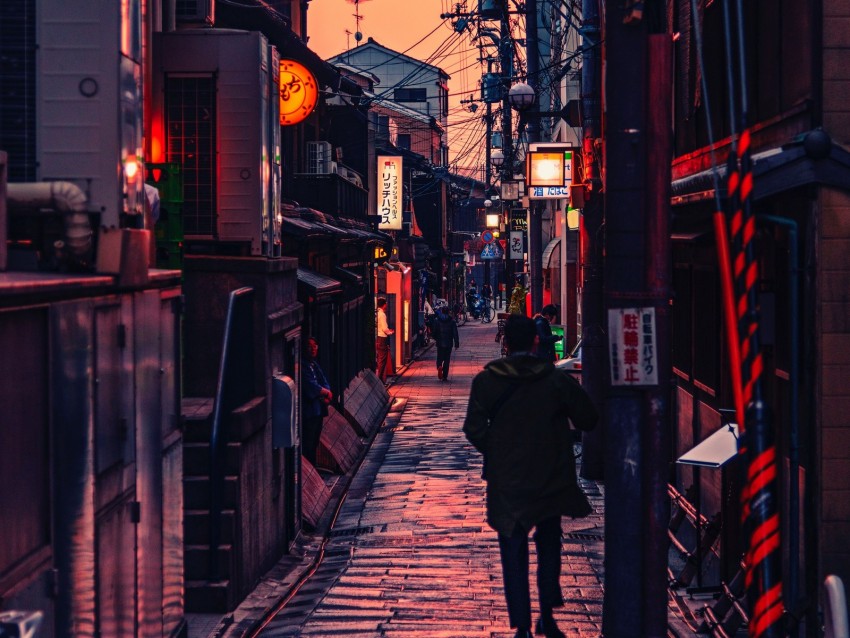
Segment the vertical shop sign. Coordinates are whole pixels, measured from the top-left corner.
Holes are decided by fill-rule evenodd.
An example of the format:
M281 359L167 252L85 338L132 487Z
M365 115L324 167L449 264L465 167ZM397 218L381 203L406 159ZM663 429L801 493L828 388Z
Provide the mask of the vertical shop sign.
M402 198L403 191L402 186L402 156L378 156L378 198L377 207L380 218L379 223L379 230L401 230L403 221L402 210L403 203Z
M609 309L608 319L609 329L609 352L612 385L625 386L650 386L658 384L655 322L654 308L619 308Z
M509 242L509 259L523 259L524 249L524 233L521 231L510 231Z

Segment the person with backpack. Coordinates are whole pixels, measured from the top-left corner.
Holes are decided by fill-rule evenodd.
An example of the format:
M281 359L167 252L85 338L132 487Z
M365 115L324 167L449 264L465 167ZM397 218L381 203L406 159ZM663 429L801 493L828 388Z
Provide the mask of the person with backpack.
M459 337L457 324L455 320L448 311L447 306L442 305L438 308L436 317L432 324L432 335L435 339L437 352L437 358L436 362L438 379L442 381L447 381L448 377L451 357L452 347L459 348Z
M564 605L560 583L562 516L584 517L592 510L578 483L570 424L581 430L591 430L597 425L598 413L590 398L577 381L533 353L538 338L533 320L523 315L511 315L505 322L504 336L509 356L491 361L473 379L463 431L467 438L483 456L486 486L487 522L498 535L507 607L511 627L517 629L515 638L531 638L531 608L529 582L529 534L532 530L537 550L537 576L540 614L534 630L548 638L566 638L554 619L554 609Z

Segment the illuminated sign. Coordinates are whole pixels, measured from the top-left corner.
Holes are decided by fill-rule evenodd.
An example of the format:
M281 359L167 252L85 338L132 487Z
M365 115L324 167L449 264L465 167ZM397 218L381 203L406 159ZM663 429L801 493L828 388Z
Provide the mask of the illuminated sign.
M403 185L402 156L378 156L378 166L377 175L378 179L377 208L380 217L379 224L379 230L402 230Z
M315 108L318 98L318 86L315 78L309 70L301 64L293 60L281 59L279 67L279 102L280 122L282 126L298 124L304 120Z
M515 231L520 231L524 232L528 230L528 222L526 209L513 209L510 214L510 230Z
M526 189L529 199L557 199L570 198L569 188L572 178L573 150L550 150L548 151L529 151L526 156L527 173L526 178Z

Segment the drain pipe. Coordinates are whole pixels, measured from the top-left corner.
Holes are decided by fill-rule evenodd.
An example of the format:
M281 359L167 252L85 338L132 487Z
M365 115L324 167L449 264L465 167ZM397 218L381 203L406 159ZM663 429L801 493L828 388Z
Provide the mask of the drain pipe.
M7 183L7 202L10 212L26 212L35 209L52 209L63 214L65 231L65 244L70 254L76 257L84 256L92 245L92 229L86 208L87 198L84 192L75 184L65 181L53 181L49 182L23 183Z
M800 498L799 487L799 420L798 416L799 402L798 376L799 372L799 339L798 335L799 319L798 312L799 286L798 223L789 219L772 215L757 214L758 220L787 228L789 238L789 264L788 268L790 324L790 354L789 379L791 390L789 401L790 406L789 459L789 597L792 608L796 607L798 598Z

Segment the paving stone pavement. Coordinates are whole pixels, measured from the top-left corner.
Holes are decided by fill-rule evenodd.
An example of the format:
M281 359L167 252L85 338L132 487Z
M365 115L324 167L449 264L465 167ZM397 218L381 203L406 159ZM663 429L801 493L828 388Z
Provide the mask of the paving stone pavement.
M378 433L350 487L323 550L323 558L315 572L260 634L265 637L318 636L433 638L499 638L512 636L504 600L496 534L485 524L485 504L480 455L467 443L461 430L472 378L487 360L499 357L495 323L471 322L459 328L461 347L453 353L449 381L437 380L434 348L425 351L398 376L389 389L398 406ZM587 519L564 519L563 567L562 584L567 606L555 612L557 621L568 637L595 637L601 634L603 571L603 493L600 484L583 481L595 511ZM254 596L253 604L258 612L263 605ZM532 575L532 600L537 601ZM532 542L532 574L535 568Z

